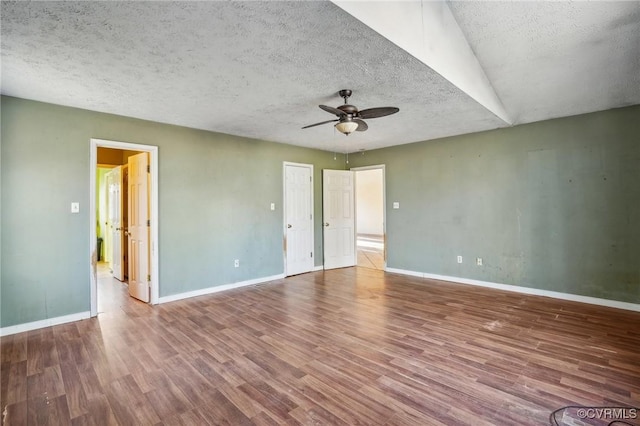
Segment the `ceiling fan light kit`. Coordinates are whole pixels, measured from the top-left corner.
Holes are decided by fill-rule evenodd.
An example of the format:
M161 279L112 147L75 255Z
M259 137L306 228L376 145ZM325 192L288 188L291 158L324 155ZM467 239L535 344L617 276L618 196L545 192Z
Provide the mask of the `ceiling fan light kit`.
M335 127L337 130L346 135L348 135L354 131L358 128L358 123L357 123L353 121L344 121L336 124Z
M392 107L384 107L372 108L359 111L355 106L348 104L348 98L352 95L352 90L346 89L338 91L338 95L344 99L344 104L335 108L323 105L318 105L321 109L337 116L337 119L325 121L302 127L303 129L317 126L323 124L336 122L335 127L338 131L348 136L351 133L355 131L367 131L368 125L362 120L382 117L397 113L400 108Z

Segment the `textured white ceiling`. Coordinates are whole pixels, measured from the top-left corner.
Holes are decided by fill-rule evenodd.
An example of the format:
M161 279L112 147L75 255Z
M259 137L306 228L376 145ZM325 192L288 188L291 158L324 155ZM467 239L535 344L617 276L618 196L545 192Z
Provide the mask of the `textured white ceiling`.
M525 123L631 105L640 103L640 1L604 2L452 2L451 9L503 103L516 123Z
M341 152L382 147L490 129L507 125L439 74L332 3L316 2L1 2L2 94L220 132ZM517 124L640 103L640 1L628 2L453 2L448 5L501 102ZM345 137L328 124L304 130L300 127L335 117L319 109L318 104L336 106L342 103L336 92L344 88L354 89L350 102L361 109L382 106L398 106L399 114L367 121L370 130Z

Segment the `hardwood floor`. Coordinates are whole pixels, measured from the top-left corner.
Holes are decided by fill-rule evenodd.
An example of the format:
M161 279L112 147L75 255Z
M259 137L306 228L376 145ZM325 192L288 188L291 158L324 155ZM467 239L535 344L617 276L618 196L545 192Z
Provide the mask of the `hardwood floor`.
M151 307L126 297L96 318L5 337L1 342L1 401L5 425L133 425L152 424L175 425L268 425L291 424L318 425L549 425L550 412L567 405L604 406L640 406L640 313L384 273L364 267L306 274L268 283Z
M359 234L357 236L357 266L380 270L384 270L384 237L381 235Z

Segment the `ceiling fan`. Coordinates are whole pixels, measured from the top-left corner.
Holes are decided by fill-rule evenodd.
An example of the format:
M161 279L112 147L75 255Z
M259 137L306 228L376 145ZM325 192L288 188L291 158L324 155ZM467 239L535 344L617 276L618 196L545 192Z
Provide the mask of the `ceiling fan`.
M344 104L335 108L323 105L318 105L321 109L337 116L338 118L333 120L329 120L301 127L304 129L332 122L337 122L335 128L343 134L348 135L354 131L366 131L369 127L363 119L369 119L382 117L399 112L399 108L393 107L381 107L365 109L360 111L354 106L347 103L349 98L352 94L352 90L345 89L338 92L339 96L344 99Z

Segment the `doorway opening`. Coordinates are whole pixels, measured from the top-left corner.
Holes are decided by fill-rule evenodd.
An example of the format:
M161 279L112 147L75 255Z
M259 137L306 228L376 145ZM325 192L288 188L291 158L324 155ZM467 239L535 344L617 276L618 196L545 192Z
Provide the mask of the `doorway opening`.
M100 300L101 310L115 304L107 298L121 298L127 294L152 304L158 303L159 294L158 233L158 148L153 146L95 139L90 139L90 257L91 261L90 292L91 317L98 314L98 297L103 296L105 300ZM103 294L98 295L98 282L105 286Z
M355 172L356 200L356 234L357 266L380 270L384 270L386 266L386 241L385 218L385 170L384 165L371 166L351 169Z

